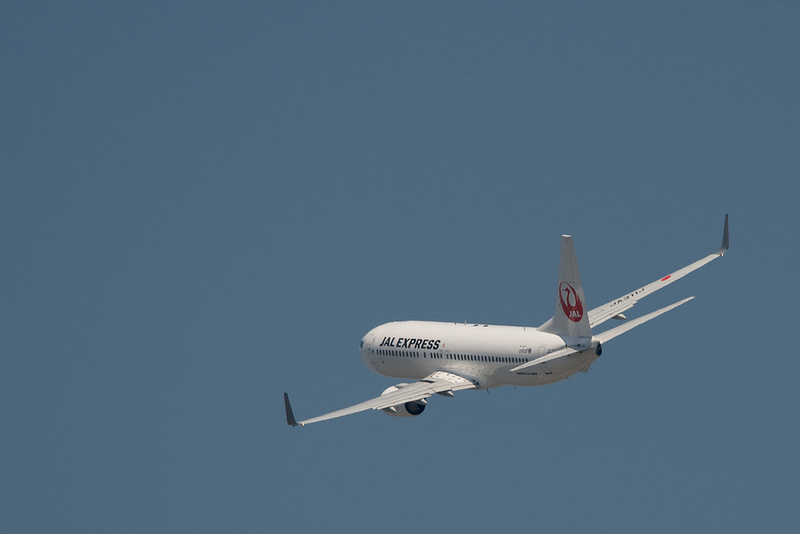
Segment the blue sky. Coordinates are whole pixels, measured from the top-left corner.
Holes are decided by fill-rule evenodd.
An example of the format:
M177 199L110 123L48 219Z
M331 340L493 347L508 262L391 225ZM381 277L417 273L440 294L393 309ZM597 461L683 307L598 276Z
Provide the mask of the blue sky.
M799 9L794 3L480 2L303 3L244 2L16 4L1 8L0 55L3 67L0 143L0 268L5 275L0 310L0 530L11 532L303 532L516 531L667 532L684 531L793 532L798 522L798 362L794 348L798 267ZM635 316L693 294L696 300L609 343L588 374L540 388L506 388L433 399L422 417L401 420L370 412L295 430L285 425L281 393L290 391L297 417L308 417L374 397L395 381L370 373L356 354L361 335L385 321L412 319L539 325L552 314L560 234L574 234L588 307L605 302L703 256L719 247L724 213L731 213L731 253L637 306Z

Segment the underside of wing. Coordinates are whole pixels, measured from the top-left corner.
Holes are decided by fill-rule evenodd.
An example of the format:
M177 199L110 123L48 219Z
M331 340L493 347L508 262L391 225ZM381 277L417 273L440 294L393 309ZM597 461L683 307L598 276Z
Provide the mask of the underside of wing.
M409 384L399 384L389 389L381 396L352 406L302 421L296 421L287 394L284 394L286 412L288 424L292 426L300 426L369 410L384 410L410 402L419 401L427 398L437 393L452 396L452 392L460 390L476 388L475 384L469 380L454 374L442 371L438 371L417 382Z
M593 309L588 312L590 327L594 327L612 318L619 318L624 319L623 312L631 308L640 300L676 281L721 256L728 250L729 244L728 215L726 213L724 225L722 247L715 252L691 264L665 276L643 287Z

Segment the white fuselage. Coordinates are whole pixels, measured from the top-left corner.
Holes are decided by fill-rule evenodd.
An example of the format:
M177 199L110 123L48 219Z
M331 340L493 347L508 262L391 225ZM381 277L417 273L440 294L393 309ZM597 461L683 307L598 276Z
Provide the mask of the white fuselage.
M473 381L479 390L505 385L534 386L552 383L566 378L580 371L587 371L592 362L598 357L593 349L514 372L512 368L565 347L567 342L560 336L540 331L535 328L507 326L419 321L403 321L383 324L369 331L362 340L360 355L367 366L379 374L395 378L421 379L439 370L453 373Z

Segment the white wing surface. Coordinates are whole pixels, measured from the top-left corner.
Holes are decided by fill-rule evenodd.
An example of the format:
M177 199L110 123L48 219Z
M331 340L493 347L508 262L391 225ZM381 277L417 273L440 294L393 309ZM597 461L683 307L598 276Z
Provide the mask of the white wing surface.
M722 246L719 250L691 264L665 276L643 287L591 310L588 313L590 325L592 328L612 318L618 317L624 319L623 312L631 308L641 299L663 288L721 256L729 249L728 215L726 213L724 225Z
M302 421L296 421L287 394L284 393L287 421L290 426L299 426L335 418L368 410L380 410L427 398L437 393L452 396L452 392L477 387L472 381L445 371L438 371L417 382L405 385L398 385L395 390L356 405Z

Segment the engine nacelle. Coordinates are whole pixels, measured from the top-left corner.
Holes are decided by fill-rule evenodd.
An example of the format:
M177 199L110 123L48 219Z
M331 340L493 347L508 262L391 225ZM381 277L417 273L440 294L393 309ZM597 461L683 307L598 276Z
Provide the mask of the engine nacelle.
M410 417L420 415L424 410L427 404L426 399L420 399L382 409L382 411L388 415L396 417ZM402 383L395 386L391 386L384 391L381 396L391 393L409 385L406 383Z

